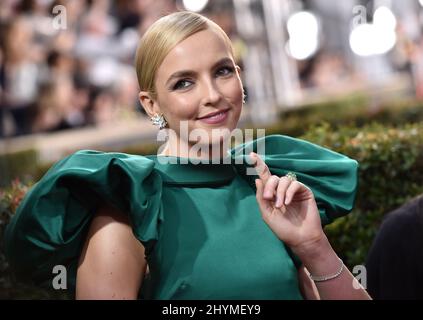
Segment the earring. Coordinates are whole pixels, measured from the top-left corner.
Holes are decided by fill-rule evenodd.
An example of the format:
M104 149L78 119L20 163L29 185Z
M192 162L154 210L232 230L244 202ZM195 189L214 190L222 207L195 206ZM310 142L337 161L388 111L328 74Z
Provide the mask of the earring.
M243 90L243 99L242 103L245 104L247 96L244 89Z
M155 125L159 126L159 129L162 129L166 127L167 123L167 122L162 114L161 115L155 114L154 116L149 119L152 121L153 125Z

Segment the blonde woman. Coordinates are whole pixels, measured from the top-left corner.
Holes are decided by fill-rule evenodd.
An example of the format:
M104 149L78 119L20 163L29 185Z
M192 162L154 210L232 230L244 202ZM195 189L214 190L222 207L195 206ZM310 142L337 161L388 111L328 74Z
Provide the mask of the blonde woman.
M53 277L52 270L56 264L67 267L68 285L79 299L369 299L367 293L361 288L333 250L321 226L352 210L357 186L357 163L349 158L305 141L279 135L263 137L230 150L226 150L228 134L236 128L243 103L243 91L239 67L235 65L230 40L220 27L200 14L179 12L161 18L151 26L141 39L136 58L136 67L140 89L139 98L147 113L162 130L168 131L168 140L158 155L142 156L84 150L77 152L54 165L25 198L7 229L6 248L9 259L19 275L49 285ZM256 154L260 145L265 147L265 155ZM247 174L251 168L256 168L257 175ZM189 139L195 131L199 139Z

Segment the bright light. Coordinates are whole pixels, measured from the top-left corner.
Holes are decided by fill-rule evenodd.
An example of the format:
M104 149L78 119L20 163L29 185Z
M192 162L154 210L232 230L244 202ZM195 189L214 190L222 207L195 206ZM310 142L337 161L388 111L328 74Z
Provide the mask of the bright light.
M396 42L396 35L394 30L386 30L378 26L371 24L362 24L357 27L351 32L349 41L352 51L356 54L360 56L368 56L380 54L384 54L393 48Z
M287 22L287 26L288 32L291 37L296 36L301 36L307 34L317 35L318 31L318 23L316 17L310 12L303 11L294 14L290 16Z
M384 6L380 6L382 7L377 8L373 16L373 24L386 29L393 30L395 29L397 21L394 15L390 9Z
M317 18L310 12L303 11L294 14L288 19L287 24L287 28L289 35L289 39L287 44L286 49L289 55L298 60L306 59L311 56L317 51L318 47L318 36L319 28Z
M373 17L373 24L363 24L359 25L351 31L349 41L352 51L356 54L362 56L367 56L384 54L391 50L395 46L397 38L396 37L395 29L397 21L394 15L390 9L384 6L381 6L375 10Z
M419 0L420 5L423 7L423 0Z
M208 2L208 0L183 0L183 4L186 10L187 10L195 12L199 12L203 10L206 6Z

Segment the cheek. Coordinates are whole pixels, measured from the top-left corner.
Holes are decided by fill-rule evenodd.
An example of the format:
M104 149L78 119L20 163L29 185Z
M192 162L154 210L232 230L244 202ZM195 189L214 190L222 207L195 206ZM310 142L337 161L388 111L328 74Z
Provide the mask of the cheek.
M173 118L178 121L183 120L189 120L197 115L197 106L196 101L193 97L188 94L184 95L170 96L166 104L166 109L168 114Z
M223 85L222 86L222 91L224 94L227 100L228 100L233 104L237 106L241 106L242 105L243 93L242 86L240 81L236 79L233 80Z

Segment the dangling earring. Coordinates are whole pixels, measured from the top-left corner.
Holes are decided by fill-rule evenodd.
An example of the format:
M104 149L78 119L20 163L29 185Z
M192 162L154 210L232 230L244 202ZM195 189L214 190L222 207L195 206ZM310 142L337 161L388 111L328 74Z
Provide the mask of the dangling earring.
M162 114L161 115L157 114L154 115L154 116L149 119L152 121L153 125L155 125L159 126L159 129L162 129L166 127L167 123L167 122Z
M243 99L242 103L245 104L247 95L246 94L244 88L243 91Z

